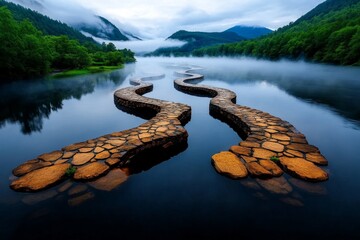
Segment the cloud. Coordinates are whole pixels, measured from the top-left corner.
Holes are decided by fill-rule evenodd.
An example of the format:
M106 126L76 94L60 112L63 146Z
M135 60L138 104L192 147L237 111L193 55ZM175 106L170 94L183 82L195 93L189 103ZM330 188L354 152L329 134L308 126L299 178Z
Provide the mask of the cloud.
M179 47L185 44L185 42L170 39L168 40L161 38L152 39L139 41L109 41L98 38L93 37L94 39L100 43L104 42L107 43L111 42L115 44L115 46L119 49L123 49L125 48L130 49L137 54L140 54L154 51L159 48L164 47ZM85 35L87 35L86 32Z
M156 0L133 0L129 1L107 0L99 1L95 0L36 0L46 8L44 10L49 16L71 24L81 21L94 21L93 16L98 15L104 16L126 31L135 32L135 35L140 35L147 38L164 38L181 29L196 31L223 31L235 25L251 25L264 26L273 29L281 27L298 18L325 0L229 0L225 1L211 0L180 0L176 1ZM29 4L35 0L11 0L15 2L21 2Z

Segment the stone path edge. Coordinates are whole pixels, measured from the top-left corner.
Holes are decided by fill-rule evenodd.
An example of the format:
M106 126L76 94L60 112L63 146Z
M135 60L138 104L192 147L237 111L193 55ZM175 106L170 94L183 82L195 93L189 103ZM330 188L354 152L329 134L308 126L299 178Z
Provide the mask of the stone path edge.
M109 134L93 139L73 144L52 152L39 155L39 156L22 164L14 169L13 173L17 178L11 182L10 186L14 191L29 192L36 192L53 186L60 183L66 179L71 178L76 181L90 181L105 175L113 168L119 167L123 167L130 163L133 157L139 153L149 149L161 147L165 149L171 146L182 144L187 142L188 134L186 130L183 126L190 120L191 114L191 107L184 104L154 99L142 96L142 95L153 90L153 84L145 81L159 79L164 77L164 75L131 79L130 83L134 86L117 90L114 94L114 101L117 106L121 106L126 108L131 112L139 108L151 110L156 113L151 119L135 128ZM76 171L71 173L71 168L76 168Z
M285 172L297 178L307 181L317 182L327 180L330 175L319 166L325 166L329 163L316 147L308 144L306 137L302 134L291 124L277 117L265 112L236 104L236 94L230 90L198 84L192 84L191 81L203 79L205 76L192 72L200 68L191 68L186 70L178 71L177 74L184 76L179 78L174 81L174 87L178 90L187 94L211 97L209 109L211 115L225 122L235 129L244 140L237 145L231 146L229 150L213 155L212 162L217 172L232 178L243 178L248 175L259 178L266 178L279 177ZM236 158L238 162L234 160Z

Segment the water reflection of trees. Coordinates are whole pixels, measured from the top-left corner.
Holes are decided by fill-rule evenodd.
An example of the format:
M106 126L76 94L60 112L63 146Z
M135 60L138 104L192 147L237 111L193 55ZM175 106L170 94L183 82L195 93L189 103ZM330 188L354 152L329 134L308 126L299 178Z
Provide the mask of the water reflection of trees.
M231 71L225 73L210 69L202 72L206 77L207 80L217 79L225 81L230 84L247 83L252 83L258 81L265 81L278 87L291 95L304 100L328 106L332 110L358 125L360 125L360 96L360 83L358 80L359 69L350 69L342 72L334 67L328 66L328 69L314 73L294 71L293 72L270 70L261 71L259 69Z
M42 130L44 118L49 118L52 112L63 108L63 100L76 99L80 100L82 96L93 92L98 85L109 84L118 85L122 83L133 69L130 65L124 69L108 73L96 74L63 79L41 80L15 82L0 86L0 129L7 123L16 123L20 124L22 133L27 134L34 132L38 132Z

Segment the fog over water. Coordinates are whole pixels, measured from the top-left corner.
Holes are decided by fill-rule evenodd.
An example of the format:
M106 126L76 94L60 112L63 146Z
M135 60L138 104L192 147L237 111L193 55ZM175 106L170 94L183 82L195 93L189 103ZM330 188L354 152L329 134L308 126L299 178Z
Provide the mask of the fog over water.
M118 239L233 239L236 235L249 239L359 239L360 193L358 149L360 141L360 81L360 68L335 66L285 61L274 62L242 58L137 58L137 62L113 72L57 79L37 79L0 85L0 141L1 157L0 180L0 239ZM188 104L192 109L191 121L184 126L189 134L188 143L176 152L167 154L163 151L147 153L138 157L144 165L125 179L123 183L111 192L98 190L90 184L68 181L38 193L17 193L10 189L11 172L16 166L41 154L78 142L138 126L146 120L122 111L115 106L113 94L116 89L128 87L130 78L164 74L164 78L152 81L155 89L144 96ZM228 125L209 115L209 98L184 94L174 88L175 71L193 66L203 68L197 71L206 77L198 83L230 89L237 94L237 103L271 113L291 123L306 136L309 143L317 146L330 163L325 169L330 175L330 180L320 183L310 183L298 180L285 173L281 178L288 186L286 191L276 192L271 184L266 185L266 181L252 178L233 180L217 173L211 163L211 156L242 141L237 133ZM76 201L85 196L89 197L76 205ZM71 185L70 190L61 190L67 184Z

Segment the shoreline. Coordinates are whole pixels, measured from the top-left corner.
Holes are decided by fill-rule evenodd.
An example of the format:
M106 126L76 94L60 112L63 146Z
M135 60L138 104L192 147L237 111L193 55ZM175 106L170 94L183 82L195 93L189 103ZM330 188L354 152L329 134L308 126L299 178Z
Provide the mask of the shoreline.
M110 72L115 70L120 69L124 67L124 64L117 66L90 66L85 68L79 69L75 69L60 71L55 71L49 74L48 76L51 78L62 78L76 76L91 74L105 72Z

